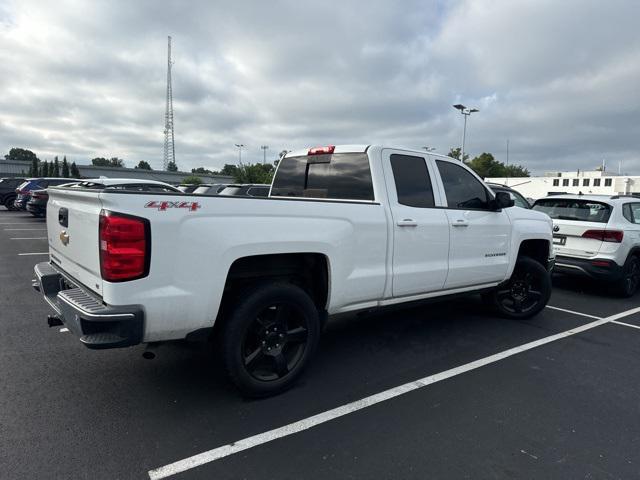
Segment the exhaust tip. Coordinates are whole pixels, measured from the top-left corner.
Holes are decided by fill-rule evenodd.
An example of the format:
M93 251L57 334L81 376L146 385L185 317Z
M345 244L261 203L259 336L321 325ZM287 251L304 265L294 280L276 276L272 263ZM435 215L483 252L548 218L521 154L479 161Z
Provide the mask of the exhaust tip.
M145 359L149 360L153 360L156 356L156 355L154 352L147 350L142 353L142 357Z
M50 328L63 325L63 322L61 318L57 316L48 315L47 318L47 323Z

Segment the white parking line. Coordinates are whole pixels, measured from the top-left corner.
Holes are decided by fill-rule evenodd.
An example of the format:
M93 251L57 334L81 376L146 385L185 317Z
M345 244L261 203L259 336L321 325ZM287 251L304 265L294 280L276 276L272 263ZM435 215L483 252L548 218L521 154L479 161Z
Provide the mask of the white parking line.
M601 319L601 317L591 315L580 312L575 311L549 305L545 306L547 308L568 313L594 319Z
M18 256L23 256L40 255L49 255L49 252L32 252L30 253L19 253Z
M252 436L175 462L149 471L150 480L159 480L197 467L254 447L297 433L327 422L416 390L496 362L532 349L600 326L635 313L640 312L640 307L601 319L516 347L430 376L392 388L370 396L275 429ZM590 315L568 311L583 316Z
M618 325L634 328L636 329L640 329L640 326L629 324L624 322L616 321L615 320L611 322Z
M10 238L10 240L40 240L48 238L46 237L13 237L15 238Z
M65 333L69 332L69 329L65 327L61 328L60 328L59 332L61 333Z

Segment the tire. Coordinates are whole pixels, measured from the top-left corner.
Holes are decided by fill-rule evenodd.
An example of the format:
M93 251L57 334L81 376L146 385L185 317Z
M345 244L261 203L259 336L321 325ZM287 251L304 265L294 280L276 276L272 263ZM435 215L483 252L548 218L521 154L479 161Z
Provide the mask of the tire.
M528 319L539 313L546 305L550 297L552 288L550 275L543 265L529 257L522 256L517 259L512 277L487 295L487 299L496 311L503 317L513 319Z
M622 277L616 284L616 290L620 296L627 298L633 296L637 291L640 284L640 259L636 256L630 256L624 264Z
M5 198L4 202L4 206L10 211L15 211L16 209L13 204L13 203L15 200L15 195Z
M257 285L245 290L231 306L225 315L220 339L223 362L227 375L243 395L250 397L265 397L279 393L291 387L300 376L310 361L319 343L320 331L320 321L317 308L307 293L295 285L284 283L267 283Z

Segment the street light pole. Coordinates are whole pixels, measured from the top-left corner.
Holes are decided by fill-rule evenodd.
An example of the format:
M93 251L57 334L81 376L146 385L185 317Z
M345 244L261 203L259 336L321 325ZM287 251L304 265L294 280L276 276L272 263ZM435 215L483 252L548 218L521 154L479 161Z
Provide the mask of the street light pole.
M269 147L267 145L263 145L260 147L263 151L263 166L266 162L266 151Z
M242 150L242 148L246 145L242 144L235 144L236 148L237 146L239 150L239 165L242 166L241 154Z
M465 142L466 136L466 131L467 119L472 113L479 112L479 110L475 108L468 108L461 104L457 104L452 106L461 112L460 113L464 116L464 122L462 140L461 152L461 156L460 160L464 163Z

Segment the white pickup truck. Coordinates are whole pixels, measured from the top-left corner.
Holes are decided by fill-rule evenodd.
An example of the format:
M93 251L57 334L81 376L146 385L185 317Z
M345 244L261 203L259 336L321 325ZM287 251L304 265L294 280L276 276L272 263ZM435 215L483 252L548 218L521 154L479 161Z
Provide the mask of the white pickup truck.
M230 378L245 395L265 396L284 390L301 374L317 346L323 322L330 315L462 293L481 293L504 317L529 318L546 306L551 290L549 271L553 266L552 223L547 214L515 207L506 193L494 195L468 167L448 157L408 149L352 145L289 152L279 163L268 198L50 187L47 220L50 261L35 265L35 286L57 313L49 318L50 325L65 324L89 349L111 348L181 339L214 338Z

